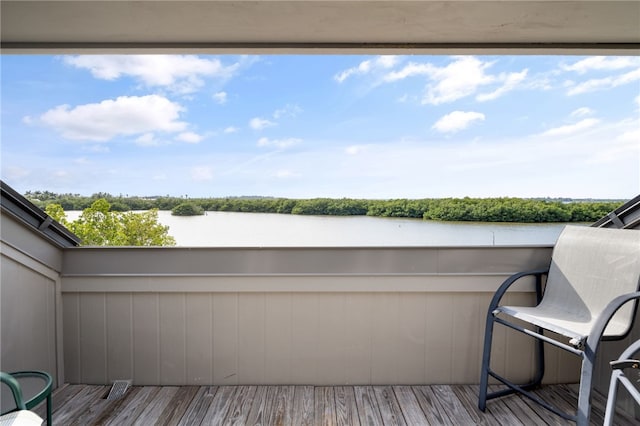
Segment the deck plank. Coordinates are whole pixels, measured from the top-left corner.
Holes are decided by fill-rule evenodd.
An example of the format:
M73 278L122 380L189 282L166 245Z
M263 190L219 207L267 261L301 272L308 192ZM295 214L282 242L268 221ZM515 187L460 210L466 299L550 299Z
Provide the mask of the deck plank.
M165 386L160 388L158 392L152 398L147 400L147 404L134 422L134 426L142 426L151 424L155 424L159 421L164 410L177 393L178 388L174 386Z
M458 398L462 406L466 409L467 413L473 420L473 425L479 425L492 426L496 425L500 426L499 420L495 417L491 411L487 410L483 413L477 408L478 398L479 386L475 385L458 385L452 387L453 392ZM488 402L487 407L490 406Z
M268 424L273 425L293 425L293 401L295 390L294 386L274 386L274 396L271 400L271 409Z
M134 387L130 387L122 397L122 398L110 402L110 403L100 414L100 415L93 420L93 424L100 425L108 423L112 417L116 417L123 409L124 405L125 406L138 397L138 393L142 391L143 387L136 386Z
M186 411L199 389L199 386L180 386L174 397L167 405L161 414L157 425L168 426L176 426L184 415Z
M412 388L417 402L421 408L427 420L427 424L448 425L454 424L450 420L448 415L445 412L440 402L436 397L432 389L428 386L413 386Z
M55 413L57 411L69 401L75 397L86 385L77 385L65 384L54 391L52 395L52 413ZM35 409L33 411L41 417L44 418L46 417L46 402L44 402Z
M457 424L474 424L474 421L467 410L454 392L451 386L439 385L431 386L435 399L440 403L443 408L444 412L452 423Z
M361 425L374 426L381 426L384 424L379 410L375 393L372 387L368 386L355 386L354 389L355 397Z
M545 425L562 426L572 424L523 397L515 395L489 401L486 412L482 413L477 408L478 385L394 386L220 386L186 386L178 387L134 386L118 401L106 401L107 386L67 385L55 393L54 424L75 425L118 425L127 424L188 425L211 424L238 425L293 425L297 426L322 425L451 425ZM535 390L538 395L564 409L575 409L576 390L570 385L554 385ZM591 424L600 424L606 401L602 395L594 394ZM615 423L625 426L638 423L628 415L619 412Z
M355 394L353 388L348 386L339 386L334 389L336 413L336 425L341 426L356 426L360 425L355 398Z
M384 425L407 426L392 387L390 386L374 386L374 391L378 402L381 415Z
M220 386L214 397L212 402L209 406L202 421L202 424L210 425L221 424L224 418L228 415L228 411L230 411L237 388L233 386Z
M323 426L332 426L336 424L335 392L333 387L325 386L315 388L315 408L316 416L315 424Z
M428 424L427 419L411 387L409 386L394 386L393 389L397 400L405 420L408 425L417 425Z
M237 390L234 398L226 416L223 421L223 425L236 426L245 425L251 409L254 396L257 390L257 386L239 386Z
M115 412L115 416L111 417L104 422L105 425L112 425L133 424L142 411L146 408L146 406L153 398L160 388L155 386L145 386L139 388L139 390L135 396L130 399L125 398L124 403L120 407L119 411Z
M77 418L96 400L103 396L107 392L108 386L85 386L71 399L52 416L52 422L55 424L70 424Z
M177 424L180 426L200 425L209 407L210 406L217 391L217 386L202 386L200 388L187 408L183 417Z
M254 396L253 402L247 419L247 424L254 425L265 425L266 423L268 413L267 412L266 402L267 396L267 386L259 386Z
M301 426L310 426L315 424L315 391L313 386L296 386L294 395L293 416L293 424Z

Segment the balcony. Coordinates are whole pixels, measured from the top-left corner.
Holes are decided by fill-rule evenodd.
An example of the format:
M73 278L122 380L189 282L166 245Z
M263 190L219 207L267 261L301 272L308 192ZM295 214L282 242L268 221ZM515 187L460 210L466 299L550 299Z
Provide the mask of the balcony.
M451 422L458 425L468 421L501 424L526 423L533 418L556 424L562 421L515 396L491 403L485 415L475 408L484 318L489 301L500 282L516 271L547 266L552 251L549 246L280 248L110 248L74 247L74 239L56 224L43 225L47 220L3 186L2 245L2 370L41 369L53 373L57 388L54 398L55 419L64 424L73 421L84 423L120 416L147 422L147 415L174 422L190 422L191 416L232 416L240 406L243 415L282 416L297 425L296 415L333 425L344 416L357 416L366 424L415 423L412 419L424 417L432 424ZM532 344L526 337L501 329L495 344L506 349L494 353L494 367L522 380L532 375ZM570 384L578 381L578 358L549 348L543 394L566 405L574 395ZM640 335L637 326L626 341L604 343L597 378L597 390L606 393L610 371L607 363ZM133 380L133 390L121 401L107 402L103 399L113 380ZM508 294L508 304L533 303L533 282L524 282ZM593 421L602 417L604 402L595 399ZM633 403L620 399L620 409L633 414Z

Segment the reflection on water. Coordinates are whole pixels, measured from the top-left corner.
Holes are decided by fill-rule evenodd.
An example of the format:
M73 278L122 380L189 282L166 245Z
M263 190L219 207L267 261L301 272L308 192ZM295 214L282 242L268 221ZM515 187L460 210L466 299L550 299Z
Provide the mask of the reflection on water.
M413 219L382 218L361 216L347 217L282 215L274 214L250 213L210 212L203 216L180 217L171 215L170 211L159 211L159 220L170 227L169 233L175 238L179 246L265 247L290 246L466 246L489 245L553 245L565 224L522 224L447 222L433 222ZM75 219L80 212L68 212L69 219Z

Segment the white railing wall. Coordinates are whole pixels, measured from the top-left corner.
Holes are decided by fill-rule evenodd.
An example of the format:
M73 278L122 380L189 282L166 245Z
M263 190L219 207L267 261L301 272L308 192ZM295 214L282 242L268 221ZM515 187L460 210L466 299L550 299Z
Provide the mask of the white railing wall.
M546 267L552 250L548 247L383 248L79 248L65 252L63 281L65 368L67 382L107 384L116 379L132 379L137 384L385 384L478 383L485 313L492 294L506 276L521 270ZM526 337L499 329L494 366L524 379L531 373L531 346ZM547 382L576 382L578 364L573 356L549 351ZM509 303L532 303L532 281L525 282L509 294Z

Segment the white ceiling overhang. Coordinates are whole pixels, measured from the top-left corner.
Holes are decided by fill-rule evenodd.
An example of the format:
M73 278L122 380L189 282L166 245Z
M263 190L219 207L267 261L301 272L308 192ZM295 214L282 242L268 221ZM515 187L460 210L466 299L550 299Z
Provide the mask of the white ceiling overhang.
M1 0L1 38L3 53L45 52L113 52L316 53L395 52L402 50L408 53L585 53L638 54L640 46L640 1L562 1L552 0L446 1L428 0L406 1L337 1L217 1L213 0L143 1L102 1L86 0L64 1Z

